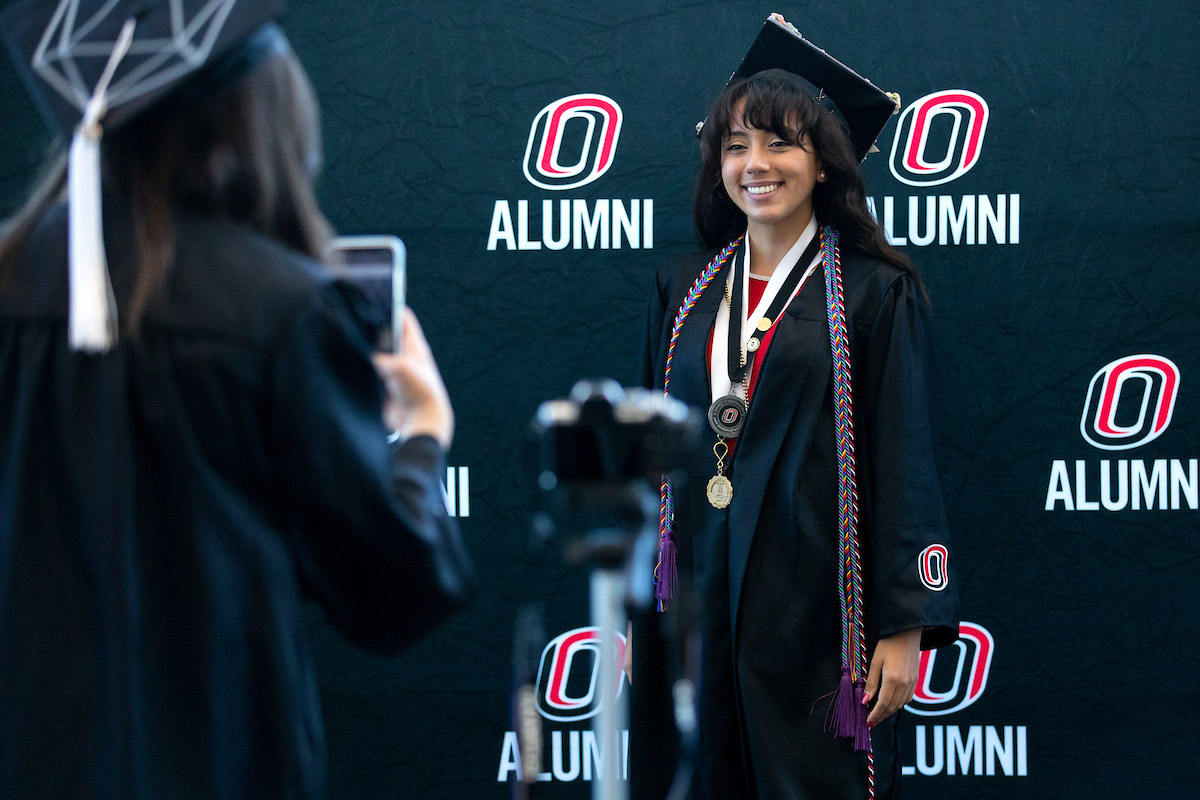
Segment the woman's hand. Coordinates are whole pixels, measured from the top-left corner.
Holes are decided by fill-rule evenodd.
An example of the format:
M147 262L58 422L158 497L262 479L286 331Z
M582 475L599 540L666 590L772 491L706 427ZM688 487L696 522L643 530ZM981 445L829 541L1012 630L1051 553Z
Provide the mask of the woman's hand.
M868 727L874 727L897 711L912 699L918 679L921 629L898 633L880 640L876 646L871 662L862 703L867 704L874 698L875 704L867 719Z
M378 353L373 356L374 365L384 383L387 394L383 411L384 421L390 429L397 431L405 438L420 435L431 435L445 449L449 448L454 434L454 415L445 386L419 323L410 309L405 308L403 332L403 350L400 354Z

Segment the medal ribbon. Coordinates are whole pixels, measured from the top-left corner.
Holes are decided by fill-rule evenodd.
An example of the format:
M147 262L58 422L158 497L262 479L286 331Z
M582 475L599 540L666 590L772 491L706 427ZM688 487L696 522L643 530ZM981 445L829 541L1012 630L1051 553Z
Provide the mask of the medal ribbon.
M731 274L732 287L731 310L728 328L728 341L727 360L731 385L735 385L742 380L743 375L749 374L752 369L758 348L746 348L745 363L741 363L742 344L741 340L742 322L746 313L742 298L743 281L737 278L737 265L735 260ZM807 266L812 262L820 247L819 237L815 236L796 262L766 311L765 318L774 324L790 300L795 289L807 272ZM760 341L765 334L763 330L756 329L750 338ZM736 318L733 309L738 309Z

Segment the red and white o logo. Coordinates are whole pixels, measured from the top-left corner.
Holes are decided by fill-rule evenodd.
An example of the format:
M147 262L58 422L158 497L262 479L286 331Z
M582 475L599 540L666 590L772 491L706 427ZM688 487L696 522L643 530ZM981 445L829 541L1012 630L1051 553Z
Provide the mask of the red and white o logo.
M1111 362L1096 373L1091 380L1081 422L1081 434L1092 446L1107 450L1123 450L1138 447L1158 437L1170 424L1178 392L1179 370L1171 360L1159 355L1141 354L1124 357Z
M984 692L988 680L994 647L993 635L981 625L965 621L960 623L960 639L951 647L921 652L917 687L912 700L905 707L909 712L921 716L938 716L954 713L974 703ZM949 663L946 658L957 656L955 663Z
M933 591L943 591L948 585L949 579L947 567L948 561L948 551L945 545L939 544L934 544L925 548L921 553L918 559L919 577L924 586Z
M896 179L910 186L932 186L950 182L970 170L978 162L989 116L989 107L982 97L968 90L956 89L937 92L924 96L905 109L898 123L891 153L890 168Z
M532 124L523 167L525 176L533 185L550 190L564 190L586 185L603 175L612 164L621 128L622 112L615 100L599 94L576 94L554 101L541 110Z
M616 674L607 677L607 687L599 674L602 641L600 627L585 627L568 631L553 639L544 649L541 657L537 681L537 702L539 713L545 718L556 721L577 721L595 716L606 699L619 697L623 687L624 674L621 669L626 644L625 636L615 632L609 645L615 648Z

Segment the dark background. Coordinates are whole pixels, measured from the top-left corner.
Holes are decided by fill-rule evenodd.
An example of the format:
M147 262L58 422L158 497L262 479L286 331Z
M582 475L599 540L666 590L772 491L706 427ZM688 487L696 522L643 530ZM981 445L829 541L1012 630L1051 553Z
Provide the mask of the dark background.
M1026 727L1028 775L915 775L902 783L908 797L1066 797L1189 797L1200 741L1195 732L1200 641L1196 594L1200 548L1196 510L1045 511L1052 461L1083 462L1093 500L1101 459L1194 459L1200 455L1196 248L1200 241L1200 123L1195 12L1187 2L844 2L831 5L745 2L441 2L291 0L283 25L311 75L323 107L327 162L318 193L338 232L399 234L409 246L409 294L441 365L459 416L451 464L470 468L470 515L460 520L480 568L482 593L476 607L398 658L380 659L350 650L313 617L327 721L334 798L505 798L497 776L509 713L512 632L517 608L537 600L544 610L546 640L587 623L586 575L532 542L528 424L539 401L566 393L577 378L603 375L633 380L640 312L657 263L695 247L688 209L697 153L694 127L770 11L780 11L808 37L908 102L945 89L967 89L985 97L991 113L979 162L955 182L924 188L902 185L887 168L895 119L864 167L874 198L892 196L903 219L909 196L1020 195L1020 244L908 246L933 296L939 369L942 477L955 540L950 563L962 585L962 616L992 632L996 646L987 689L971 707L944 717L905 716L900 741L913 765L914 726ZM486 251L495 200L529 200L537 221L545 199L653 199L655 237L651 250ZM625 113L613 167L595 182L566 192L538 189L521 172L530 127L541 108L562 97L584 91L612 97ZM1159 439L1136 449L1106 453L1079 435L1084 401L1093 374L1115 359L1143 352L1170 358L1182 374L1173 421ZM50 143L11 66L0 67L0 214L17 209ZM544 797L585 797L587 784L542 786Z

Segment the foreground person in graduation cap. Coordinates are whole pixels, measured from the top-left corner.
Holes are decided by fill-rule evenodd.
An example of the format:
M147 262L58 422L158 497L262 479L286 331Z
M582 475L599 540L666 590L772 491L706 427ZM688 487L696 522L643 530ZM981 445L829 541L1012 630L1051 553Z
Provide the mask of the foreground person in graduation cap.
M328 235L310 185L319 155L314 99L303 71L272 19L273 4L243 0L213 3L40 1L12 6L1 21L18 63L48 118L74 137L68 179L61 163L0 240L0 738L0 798L43 798L319 798L327 796L324 736L301 597L315 598L346 638L377 651L394 651L468 601L473 578L456 529L445 515L438 481L454 422L441 378L414 317L407 320L404 355L372 359L373 332L361 294L329 277L318 262ZM376 369L385 375L390 422L408 427L408 438L391 450L381 413L386 395ZM70 203L58 202L66 181Z
M694 406L709 409L712 436L692 455L694 480L687 486L665 486L656 593L669 615L680 570L694 570L700 635L699 737L690 796L713 800L887 797L894 779L894 714L914 695L920 649L951 643L956 636L956 588L947 570L947 533L933 457L927 303L920 279L908 259L892 249L868 211L859 165L896 106L892 99L812 45L775 14L703 124L695 217L701 239L718 251L660 270L650 303L643 380ZM653 736L656 645L642 645L634 628L632 770L635 797L663 797L670 775L655 769L663 738Z

